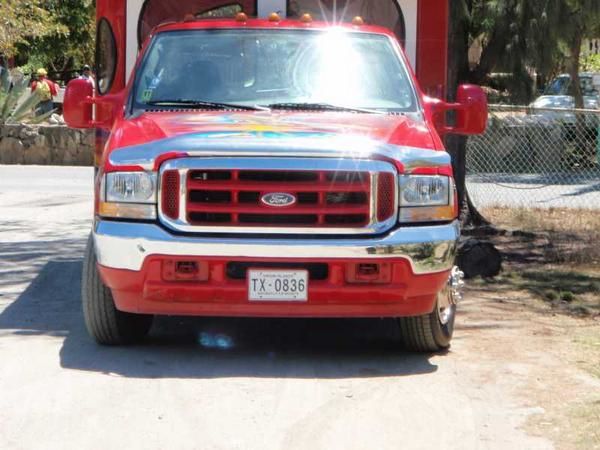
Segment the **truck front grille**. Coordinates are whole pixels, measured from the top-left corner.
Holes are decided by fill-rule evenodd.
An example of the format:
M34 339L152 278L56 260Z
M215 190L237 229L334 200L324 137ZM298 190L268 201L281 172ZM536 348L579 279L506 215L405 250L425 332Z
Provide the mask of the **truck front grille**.
M393 167L388 163L377 161L278 159L262 160L257 158L240 160L220 158L186 158L167 162L161 170L160 216L167 224L181 231L216 232L272 232L307 233L345 231L370 233L394 220L397 204L396 176Z
M315 226L322 227L339 226L343 227L356 226L364 226L370 221L370 203L371 191L369 172L282 171L260 170L226 170L222 171L192 170L187 174L187 221L193 225L248 226ZM294 199L294 203L288 206L270 206L263 201L266 194L288 194Z

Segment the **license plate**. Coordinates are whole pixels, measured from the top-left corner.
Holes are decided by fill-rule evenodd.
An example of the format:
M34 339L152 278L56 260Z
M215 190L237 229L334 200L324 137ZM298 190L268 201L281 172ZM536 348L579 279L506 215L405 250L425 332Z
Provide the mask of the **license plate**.
M307 301L308 285L308 271L304 270L248 270L248 293L250 301Z

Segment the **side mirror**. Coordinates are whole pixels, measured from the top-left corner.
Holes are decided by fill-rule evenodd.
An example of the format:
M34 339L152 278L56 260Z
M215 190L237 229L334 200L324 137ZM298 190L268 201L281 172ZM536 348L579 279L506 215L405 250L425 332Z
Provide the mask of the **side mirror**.
M93 128L95 125L93 121L93 82L83 79L74 79L68 83L64 96L63 105L63 113L65 121L70 128Z
M116 94L105 95L101 97L94 97L94 86L92 81L83 79L74 79L68 83L65 93L63 104L63 108L64 118L67 125L72 128L95 128L110 129L115 121L116 113L123 104L126 92L122 91ZM96 106L95 119L93 108L94 104Z
M459 134L472 135L481 134L486 131L488 115L488 107L487 96L481 87L474 85L465 84L458 87L456 99L458 104L462 106L456 110L456 122L453 133Z
M487 96L481 87L475 85L465 84L458 87L456 98L456 103L450 103L444 102L438 99L427 98L425 102L431 118L440 135L450 134L471 135L481 134L486 130L488 115L488 109ZM447 115L448 111L455 111L455 116L454 125L447 125Z

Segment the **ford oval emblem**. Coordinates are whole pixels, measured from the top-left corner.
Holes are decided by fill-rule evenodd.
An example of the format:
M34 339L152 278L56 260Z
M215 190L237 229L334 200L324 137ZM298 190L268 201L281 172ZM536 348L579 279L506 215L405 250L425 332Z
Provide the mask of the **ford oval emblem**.
M286 193L269 193L262 196L261 201L265 205L273 207L286 207L294 205L297 201L297 199L294 195Z

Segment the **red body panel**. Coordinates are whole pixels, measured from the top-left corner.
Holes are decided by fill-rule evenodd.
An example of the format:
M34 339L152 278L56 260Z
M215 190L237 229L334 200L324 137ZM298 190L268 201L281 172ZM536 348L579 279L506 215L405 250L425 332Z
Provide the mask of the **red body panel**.
M104 0L97 2L96 9L98 21L105 19L109 22L115 38L117 62L115 72L115 77L108 93L106 94L116 94L123 91L126 85L126 75L125 71L126 63L126 2L123 0ZM96 130L95 149L95 160L97 163L102 160L104 148L109 136L109 131L98 127ZM109 120L113 113L112 108L107 104L96 106L95 116L98 121Z
M143 42L147 37L155 26L164 23L184 20L187 15L193 12L199 14L216 8L220 6L231 5L235 3L230 0L196 0L184 2L178 1L152 0L147 0L142 9L138 31ZM240 5L243 11L250 16L256 15L256 10L257 4L256 0L238 0L236 3ZM153 12L148 15L149 10Z
M294 259L263 260L235 258L236 262L251 262L259 269L261 263L275 262L312 263L326 263L330 269L326 280L309 281L308 302L249 302L248 297L248 288L245 280L229 279L226 273L226 264L233 259L216 258L180 257L176 258L209 263L209 281L164 281L162 263L170 258L166 256L153 256L148 258L140 272L99 267L103 282L111 288L118 310L137 313L183 315L238 316L271 317L393 317L429 314L433 310L437 294L448 281L449 272L424 275L414 275L406 259L386 260L391 266L391 282L384 284L356 284L347 282L345 272L347 264L353 264L354 260L331 260L316 258L308 260ZM370 263L361 259L360 263ZM382 263L376 259L373 263Z
M307 113L265 112L233 112L229 113L210 111L203 112L165 112L146 114L117 124L115 131L111 137L110 148L116 148L146 143L186 133L223 132L244 134L255 133L282 133L314 132L320 134L361 136L388 143L442 151L442 145L434 136L429 127L424 124L416 122L405 116L381 115L359 115L344 113L329 113L311 112Z
M96 11L97 9L97 20L105 19L109 22L115 37L117 54L116 75L109 93L116 93L122 90L126 84L125 62L126 36L126 2L123 0L104 0L97 2Z
M448 47L448 0L420 0L418 10L418 30L417 47L416 76L424 92L428 95L444 99L446 94Z

